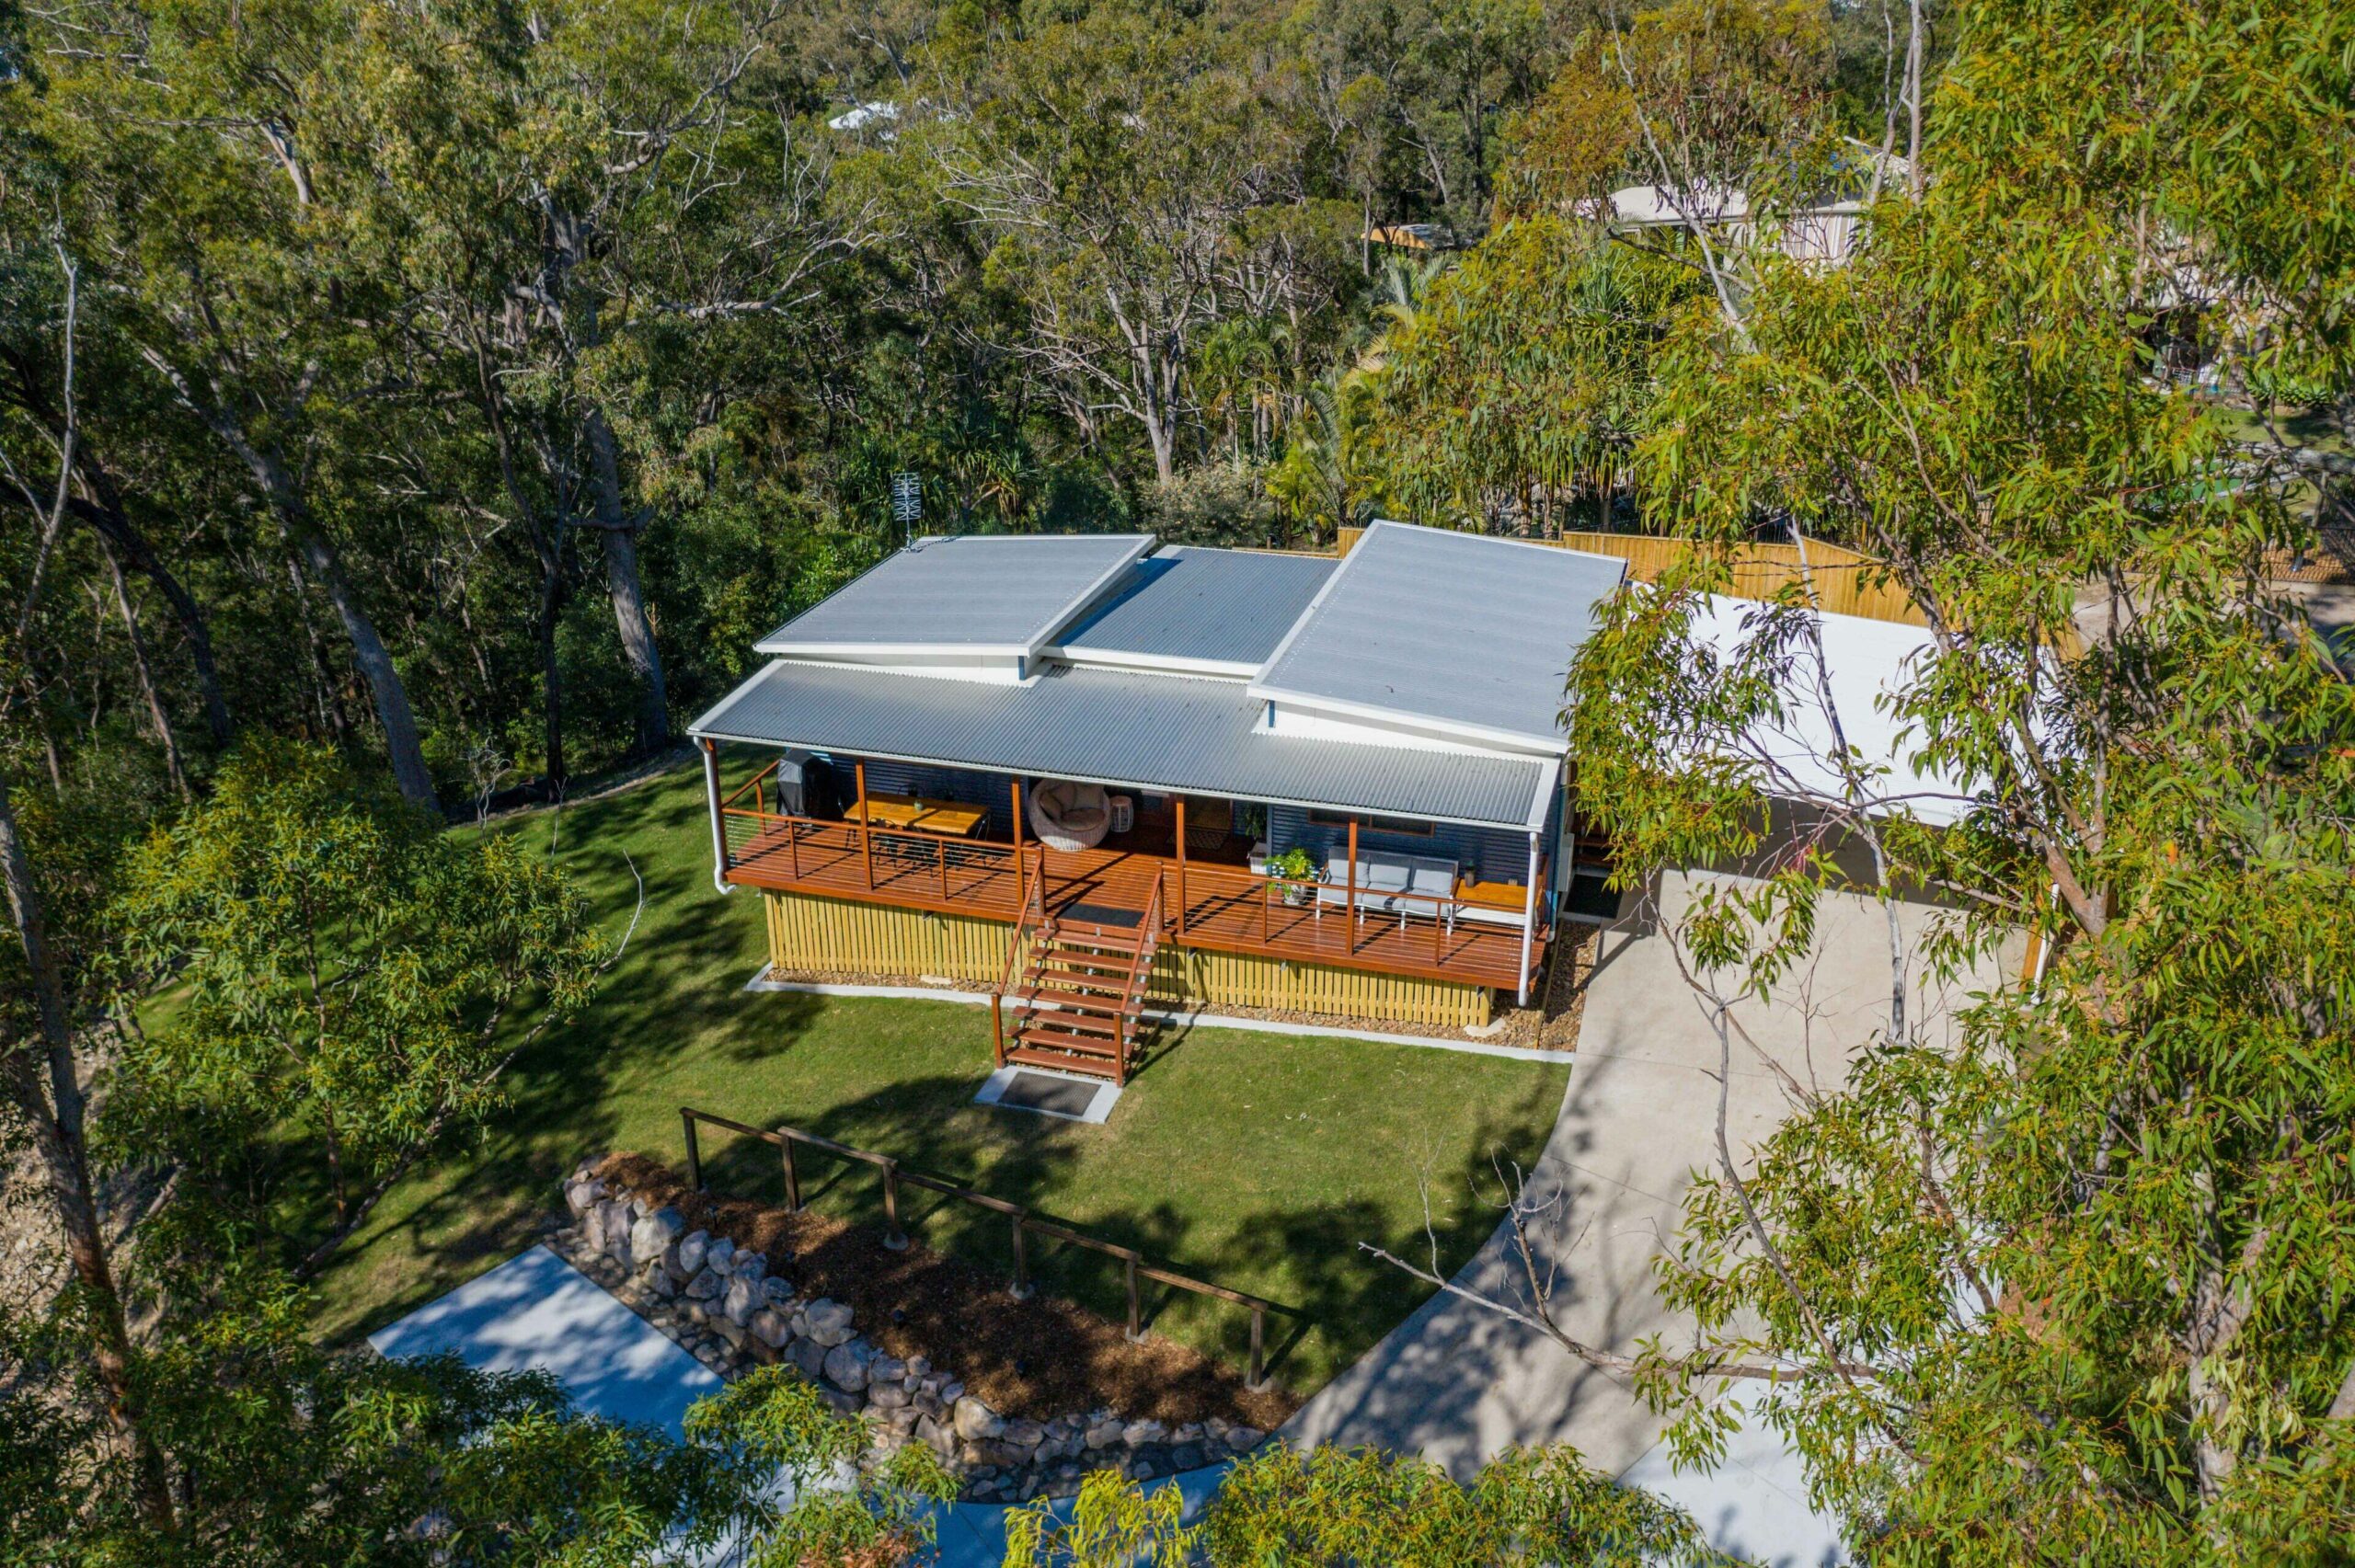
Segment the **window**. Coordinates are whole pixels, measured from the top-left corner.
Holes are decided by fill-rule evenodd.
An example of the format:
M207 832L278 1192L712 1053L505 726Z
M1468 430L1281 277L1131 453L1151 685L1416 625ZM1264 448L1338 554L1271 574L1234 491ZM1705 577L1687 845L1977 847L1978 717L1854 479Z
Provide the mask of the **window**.
M1430 837L1436 830L1430 822L1391 818L1356 817L1361 832L1375 832L1400 836ZM1313 825L1346 830L1352 818L1348 813L1312 808L1308 813L1308 821Z

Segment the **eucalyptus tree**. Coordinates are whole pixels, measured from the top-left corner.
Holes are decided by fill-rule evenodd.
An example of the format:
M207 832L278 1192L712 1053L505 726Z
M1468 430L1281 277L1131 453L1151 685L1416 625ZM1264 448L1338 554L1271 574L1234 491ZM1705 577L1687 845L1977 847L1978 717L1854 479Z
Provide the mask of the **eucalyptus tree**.
M2354 1464L2354 1127L2355 701L2295 609L2267 586L2266 555L2295 540L2299 467L2328 459L2251 438L2270 412L2187 398L2153 373L2145 326L2186 275L2225 363L2291 362L2348 396L2349 24L2336 7L2284 2L2257 22L2122 6L2086 15L1993 2L1970 8L1930 123L1922 200L1885 199L1853 264L1832 270L1761 256L1737 308L1692 311L1654 362L1658 389L1636 462L1658 516L1701 546L1693 572L1621 599L1575 670L1572 714L1582 811L1609 830L1630 884L1665 867L1742 864L1757 874L1701 895L1671 931L1731 1060L1741 1047L1731 1005L1801 961L1827 897L1858 893L1889 910L1890 995L1877 1042L1835 1090L1794 1090L1793 1116L1748 1159L1726 1148L1695 1185L1661 1288L1700 1328L1693 1346L1650 1345L1637 1367L1700 1454L1723 1436L1707 1396L1748 1377L1860 1547L1889 1562L2327 1562L2344 1551ZM1806 585L1749 612L1732 638L1698 635L1729 556L1762 526L1838 537L1875 555L1926 622L1928 647L1894 672L1877 713L1842 706ZM1952 1041L1931 1037L1903 1004L1908 976L1979 977ZM1813 831L1773 841L1763 796L1798 797ZM1944 905L1924 934L1894 917L1898 900ZM1894 763L1856 738L1866 724L1901 736ZM2292 195L2273 173L2317 171Z
M984 278L1020 304L1022 325L1000 350L1036 368L1082 431L1097 437L1108 419L1124 422L1144 440L1159 485L1173 481L1199 405L1192 376L1203 339L1223 322L1239 316L1328 317L1346 249L1346 209L1284 212L1303 196L1301 127L1276 113L1257 88L1237 40L1207 22L1181 22L1113 5L936 55L936 89L946 107L903 137L911 155L929 161L927 184L988 246Z

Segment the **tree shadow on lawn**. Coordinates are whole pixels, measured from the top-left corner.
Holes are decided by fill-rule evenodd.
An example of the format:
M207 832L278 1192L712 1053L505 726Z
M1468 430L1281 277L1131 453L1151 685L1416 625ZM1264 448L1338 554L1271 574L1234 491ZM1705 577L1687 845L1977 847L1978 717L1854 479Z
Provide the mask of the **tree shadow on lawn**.
M1270 1368L1287 1382L1307 1392L1363 1354L1431 1294L1431 1288L1362 1250L1368 1242L1421 1265L1435 1241L1442 1276L1464 1265L1496 1229L1500 1185L1492 1160L1534 1160L1535 1150L1514 1148L1530 1134L1530 1117L1510 1112L1482 1119L1456 1158L1423 1173L1433 1199L1428 1237L1423 1215L1366 1199L1264 1207L1236 1216L1219 1210L1214 1194L1175 1195L1082 1219L1064 1210L1093 1140L1117 1137L1117 1131L994 1111L941 1117L911 1131L909 1103L961 1104L976 1082L963 1077L925 1077L842 1104L802 1124L805 1130L901 1160L905 1166L968 1185L1196 1278L1265 1297L1297 1314L1268 1323ZM902 1229L944 1253L1010 1280L1014 1268L1010 1222L975 1206L902 1182L899 1197ZM1232 1303L1148 1282L1144 1300L1149 1327L1239 1367L1247 1359L1249 1311ZM1033 1234L1026 1247L1030 1276L1044 1288L1116 1322L1126 1315L1125 1275L1119 1259ZM881 1173L872 1167L803 1147L796 1154L804 1203L817 1211L858 1225L882 1224ZM715 1193L767 1204L784 1200L781 1153L768 1142L706 1128L700 1146L707 1187ZM641 1150L683 1172L684 1160L676 1147ZM1550 1080L1533 1092L1551 1104L1557 1086ZM741 1116L751 1125L774 1125L757 1115Z

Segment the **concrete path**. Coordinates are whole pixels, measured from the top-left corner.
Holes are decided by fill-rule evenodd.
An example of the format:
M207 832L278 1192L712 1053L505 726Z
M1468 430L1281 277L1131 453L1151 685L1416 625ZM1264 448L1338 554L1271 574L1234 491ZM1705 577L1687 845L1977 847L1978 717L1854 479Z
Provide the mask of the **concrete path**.
M1671 1246L1693 1170L1715 1163L1719 1043L1663 937L1626 919L1608 931L1586 1001L1575 1065L1561 1115L1531 1181L1551 1206L1533 1239L1558 1324L1602 1349L1632 1354L1643 1337L1679 1329L1654 1289L1652 1258ZM1568 1444L1610 1474L1666 1472L1655 1448L1666 1425L1645 1407L1623 1376L1592 1368L1545 1337L1459 1298L1439 1294L1304 1407L1282 1432L1291 1440L1419 1452L1465 1480L1507 1447ZM1786 1116L1790 1104L1773 1062L1804 1083L1836 1086L1852 1054L1885 1019L1890 986L1885 913L1868 900L1845 897L1826 902L1814 960L1765 1003L1742 1003L1736 1014L1760 1050L1736 1043L1727 1102L1727 1139L1742 1160ZM1454 1277L1466 1288L1526 1308L1532 1283L1504 1226ZM1748 1551L1788 1561L1821 1561L1821 1536L1802 1530L1786 1551L1748 1542ZM1659 894L1663 918L1671 923L1690 902L1693 878L1671 874ZM1909 1007L1919 1016L1946 1020L1949 1000L1913 984ZM1803 1501L1796 1465L1775 1471L1775 1508ZM1762 1478L1766 1457L1752 1446L1746 1473ZM1904 925L1918 931L1930 912L1905 909Z

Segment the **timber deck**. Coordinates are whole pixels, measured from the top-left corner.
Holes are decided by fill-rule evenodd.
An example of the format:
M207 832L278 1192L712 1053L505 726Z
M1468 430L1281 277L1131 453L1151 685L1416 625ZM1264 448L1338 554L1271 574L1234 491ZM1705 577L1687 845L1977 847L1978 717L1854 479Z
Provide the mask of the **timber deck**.
M1175 855L1156 852L1169 838L1149 825L1097 849L1066 853L1038 846L878 830L865 844L856 826L788 819L729 809L727 880L742 886L1013 922L1022 897L1022 864L1043 867L1045 907L1060 920L1076 905L1081 921L1095 909L1142 914L1156 878L1164 879L1166 917L1162 940L1178 945L1367 971L1512 990L1522 983L1521 930L1460 919L1455 921L1362 910L1353 923L1339 905L1287 904L1276 887L1242 864L1241 845L1200 860L1189 848L1181 880ZM1543 956L1547 935L1542 930L1528 946L1533 976Z

